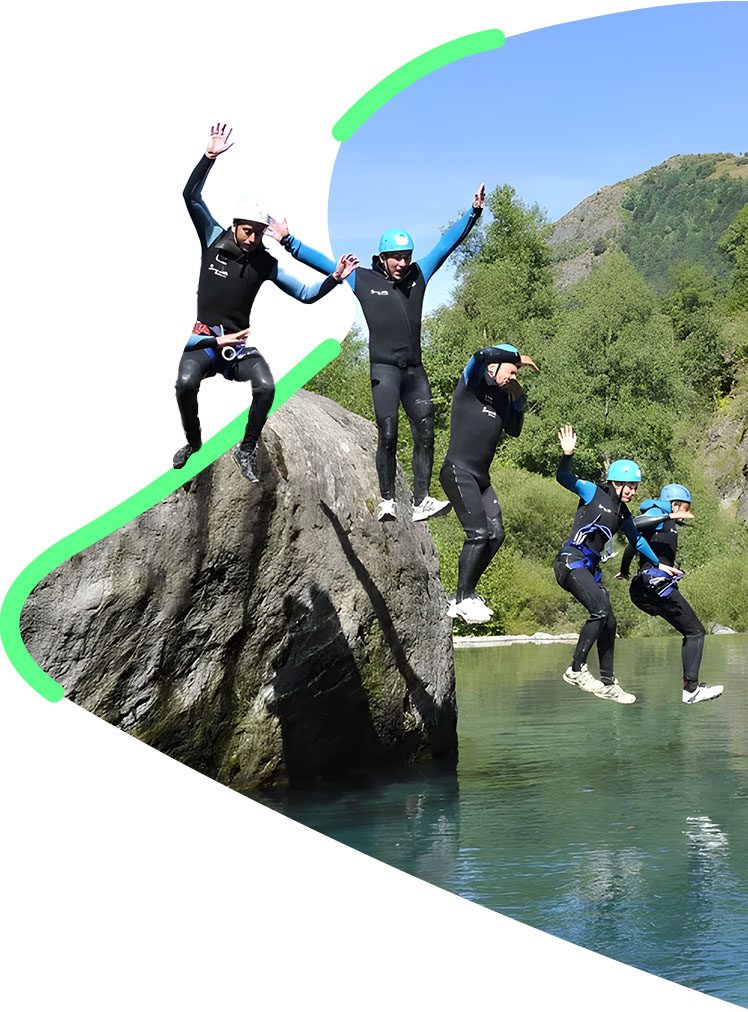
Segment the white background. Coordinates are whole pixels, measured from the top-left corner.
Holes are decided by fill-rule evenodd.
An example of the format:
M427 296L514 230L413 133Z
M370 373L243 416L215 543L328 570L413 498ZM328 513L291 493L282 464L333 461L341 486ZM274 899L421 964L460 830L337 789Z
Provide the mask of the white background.
M93 4L27 3L4 21L3 298L2 430L4 439L2 596L21 569L51 544L113 506L166 470L182 436L172 390L179 353L193 321L199 249L180 191L204 147L208 127L219 118L234 125L236 145L214 168L204 193L215 218L227 222L237 197L260 194L311 243L326 250L326 194L337 149L330 128L351 103L388 73L439 43L496 26L510 35L566 20L651 5L593 2L492 4L407 2L354 5L238 2ZM359 1009L598 1008L610 1009L716 1007L716 1002L553 939L370 860L256 805L150 749L66 701L50 705L25 684L3 656L1 731L4 826L0 998L7 1009L223 1009L228 1007ZM313 307L299 306L266 285L253 312L253 332L277 377L325 336L343 337L354 314L348 286ZM204 433L211 434L246 408L246 389L217 380L200 391Z

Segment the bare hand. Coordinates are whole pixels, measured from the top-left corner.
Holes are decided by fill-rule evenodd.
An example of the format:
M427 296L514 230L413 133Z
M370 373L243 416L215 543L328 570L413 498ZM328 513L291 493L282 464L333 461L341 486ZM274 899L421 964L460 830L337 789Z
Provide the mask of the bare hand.
M671 576L683 576L683 571L674 567L672 567L662 563L657 567Z
M577 435L574 429L571 425L565 424L558 433L558 437L561 444L562 450L565 455L572 455L575 449L577 439Z
M219 347L237 345L235 344L243 343L250 332L250 327L235 333L224 334L216 338L217 343Z
M527 355L520 355L520 366L528 366L534 370L534 371L539 372L539 368L531 357Z
M485 184L482 183L480 187L478 192L475 194L475 198L472 206L475 208L483 208L485 204Z
M286 217L282 221L278 221L270 216L269 218L269 224L265 231L265 235L280 242L281 240L289 235L289 231Z
M231 127L226 134L226 124L217 124L211 127L210 139L205 153L208 158L212 160L222 153L226 151L232 146L234 142L228 143L229 138L232 132Z
M336 280L341 281L348 277L359 265L360 261L355 255L349 253L342 256L339 260L333 275Z

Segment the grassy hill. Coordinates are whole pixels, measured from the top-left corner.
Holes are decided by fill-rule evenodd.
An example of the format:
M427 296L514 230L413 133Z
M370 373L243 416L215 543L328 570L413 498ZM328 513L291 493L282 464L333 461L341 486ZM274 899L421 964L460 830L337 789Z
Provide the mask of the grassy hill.
M611 249L622 249L640 274L656 293L663 294L671 287L673 270L684 262L701 265L708 273L724 276L729 267L715 250L716 242L748 199L748 157L721 153L677 155L639 175L603 188L587 198L555 223L548 241L553 253L558 285L565 288L588 276L594 264Z

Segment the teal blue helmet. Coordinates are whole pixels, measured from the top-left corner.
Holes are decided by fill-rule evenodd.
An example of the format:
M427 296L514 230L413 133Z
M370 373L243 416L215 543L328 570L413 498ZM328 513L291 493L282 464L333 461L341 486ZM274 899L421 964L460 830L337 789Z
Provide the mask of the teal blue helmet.
M676 483L671 483L662 488L660 498L671 502L675 500L691 503L692 499L690 491L684 486Z
M412 252L414 247L413 239L407 231L400 229L390 229L381 235L379 246L379 253Z
M611 481L626 483L637 483L641 481L641 470L639 466L635 461L628 459L619 459L612 462L608 468L607 479Z

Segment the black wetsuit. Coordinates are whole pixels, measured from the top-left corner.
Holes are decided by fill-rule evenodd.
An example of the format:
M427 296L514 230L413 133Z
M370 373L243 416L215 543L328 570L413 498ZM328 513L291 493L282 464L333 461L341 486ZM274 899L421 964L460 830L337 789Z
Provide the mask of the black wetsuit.
M434 412L432 391L422 363L421 348L421 324L424 295L429 280L474 226L481 214L481 208L472 208L449 229L426 256L411 264L398 282L387 275L377 257L373 257L371 269L360 267L347 279L361 305L369 331L369 346L373 403L378 429L377 469L382 499L395 499L396 454L399 406L401 402L410 422L414 443L413 459L414 501L419 504L429 492L433 464ZM329 271L331 260L289 235L283 241L284 247L297 259L320 271Z
M198 322L205 327L231 334L248 328L251 308L261 285L268 280L299 301L312 303L340 284L331 276L315 286L306 286L283 271L275 260L261 244L247 254L235 241L232 229L223 229L212 217L201 196L202 187L215 159L203 156L189 178L183 194L189 213L200 239L202 254L198 291ZM228 362L223 358L215 336L193 333L188 341L180 361L176 389L178 405L188 443L196 449L201 443L197 396L201 381L220 372L226 379L251 382L252 403L242 444L250 448L256 444L273 402L275 386L269 366L256 347L247 346L241 357Z
M648 614L662 617L683 636L682 649L683 684L687 691L694 691L698 684L704 643L705 629L674 581L652 566L650 562L640 559L640 568L630 585L630 598L638 608ZM670 503L663 500L647 500L642 505L642 515L634 519L634 523L647 540L661 563L675 568L678 538L678 526L676 520L670 518ZM624 553L621 564L621 575L628 577L634 552L629 546Z
M486 367L493 362L509 361L506 352L497 348L486 348L474 354L460 378L453 396L449 448L439 476L441 484L466 533L466 539L459 558L458 571L457 602L474 594L479 580L501 546L505 536L500 505L496 494L490 483L489 470L503 431L512 436L519 436L524 422L524 396L516 381L508 391L487 380Z
M572 670L580 671L588 656L593 644L597 644L601 680L607 685L614 682L614 654L616 623L607 591L602 584L599 564L608 542L619 529L637 549L654 560L654 555L642 536L637 532L627 506L616 498L612 487L600 488L593 483L575 478L571 470L572 455L562 455L557 472L557 481L580 497L570 537L557 555L553 568L557 582L587 609L590 616L581 631L573 656Z

